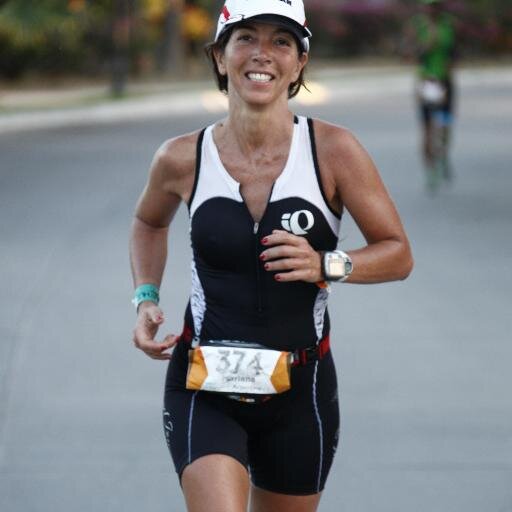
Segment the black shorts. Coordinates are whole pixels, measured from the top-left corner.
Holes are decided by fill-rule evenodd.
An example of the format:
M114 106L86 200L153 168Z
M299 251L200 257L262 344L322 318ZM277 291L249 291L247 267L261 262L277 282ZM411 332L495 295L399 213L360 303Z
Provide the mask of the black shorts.
M323 490L338 443L339 421L337 382L333 360L330 351L322 360L292 368L292 390L274 396L267 401L255 404L237 401L222 395L203 391L188 391L184 387L188 358L188 343L179 343L170 362L166 380L163 417L166 440L180 479L185 467L196 459L209 454L224 454L232 457L249 469L254 486L273 492L294 495L311 495Z

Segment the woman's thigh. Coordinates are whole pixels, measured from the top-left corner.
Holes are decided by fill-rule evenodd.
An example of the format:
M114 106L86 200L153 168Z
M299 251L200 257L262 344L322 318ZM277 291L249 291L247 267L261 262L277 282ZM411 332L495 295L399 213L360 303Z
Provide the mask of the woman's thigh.
M218 454L212 454L200 458L191 463L184 469L181 481L188 512L246 512L247 508L249 492L249 476L246 468L236 460L229 456Z
M165 433L168 446L180 479L185 469L197 460L207 455L218 454L229 456L236 461L243 467L247 467L247 435L245 431L233 417L230 403L228 399L203 392L193 392L185 390L167 389L165 394L163 416Z
M253 484L257 487L278 495L293 496L312 496L321 492L324 488L333 460L338 443L339 427L339 414L337 384L332 357L326 357L321 363L304 370L297 385L297 395L290 395L290 400L283 396L275 404L269 403L270 407L279 406L280 411L273 422L267 421L268 427L249 437L249 462Z

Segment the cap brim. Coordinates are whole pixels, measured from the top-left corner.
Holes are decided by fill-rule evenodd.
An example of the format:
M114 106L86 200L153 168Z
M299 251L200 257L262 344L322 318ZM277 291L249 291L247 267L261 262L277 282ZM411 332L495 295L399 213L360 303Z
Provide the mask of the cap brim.
M311 37L311 32L307 28L300 25L295 21L283 16L271 14L262 14L246 18L226 22L223 29L218 33L216 40L223 33L224 33L235 25L245 22L260 22L277 26L293 34L296 38L298 42L307 53L309 50L309 42L308 38Z
M295 35L300 39L312 37L311 31L306 27L301 25L293 20L284 16L273 14L261 14L248 19L255 21L259 21L274 25L279 26L291 32Z

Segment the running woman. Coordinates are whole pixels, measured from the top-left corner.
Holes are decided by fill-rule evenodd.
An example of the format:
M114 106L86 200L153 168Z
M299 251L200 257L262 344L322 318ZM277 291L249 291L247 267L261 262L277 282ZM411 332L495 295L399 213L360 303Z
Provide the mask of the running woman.
M317 509L332 463L339 436L338 386L330 345L330 329L327 301L330 283L376 283L406 278L412 267L411 251L401 221L370 157L348 130L322 121L294 115L287 102L304 86L304 69L308 61L310 36L302 0L228 0L220 13L215 40L207 48L217 83L230 102L227 117L204 129L166 141L155 155L147 184L137 204L131 236L131 256L137 312L134 344L151 358L169 362L165 388L163 421L165 434L189 512L284 512L313 512ZM188 205L193 256L191 264L192 288L181 335L167 335L161 343L155 339L165 317L157 302L166 260L169 227L181 201ZM353 216L368 244L345 252L338 249L338 236L343 209Z

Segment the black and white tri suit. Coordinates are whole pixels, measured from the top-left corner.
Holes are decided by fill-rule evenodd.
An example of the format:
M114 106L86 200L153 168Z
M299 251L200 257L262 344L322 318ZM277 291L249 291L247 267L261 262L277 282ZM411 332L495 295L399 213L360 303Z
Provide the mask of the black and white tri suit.
M273 349L293 351L313 346L328 335L330 326L327 308L328 291L306 282L277 282L258 257L265 249L260 240L277 228L305 237L315 250L335 250L337 243L341 216L329 207L321 184L315 146L313 121L302 117L295 117L293 136L287 163L274 184L263 216L259 223L254 222L240 192L238 183L232 178L223 165L213 139L213 125L202 131L198 139L195 184L189 204L191 241L193 250L191 295L185 314L185 325L197 338L218 340L227 339L256 342ZM338 442L339 417L336 375L331 353L309 364L292 368L292 388L262 403L250 404L205 391L193 392L185 389L188 343L179 343L170 362L165 389L164 426L166 438L179 476L186 466L201 456L216 453L232 456L249 469L254 485L270 491L296 495L313 494L323 489Z

